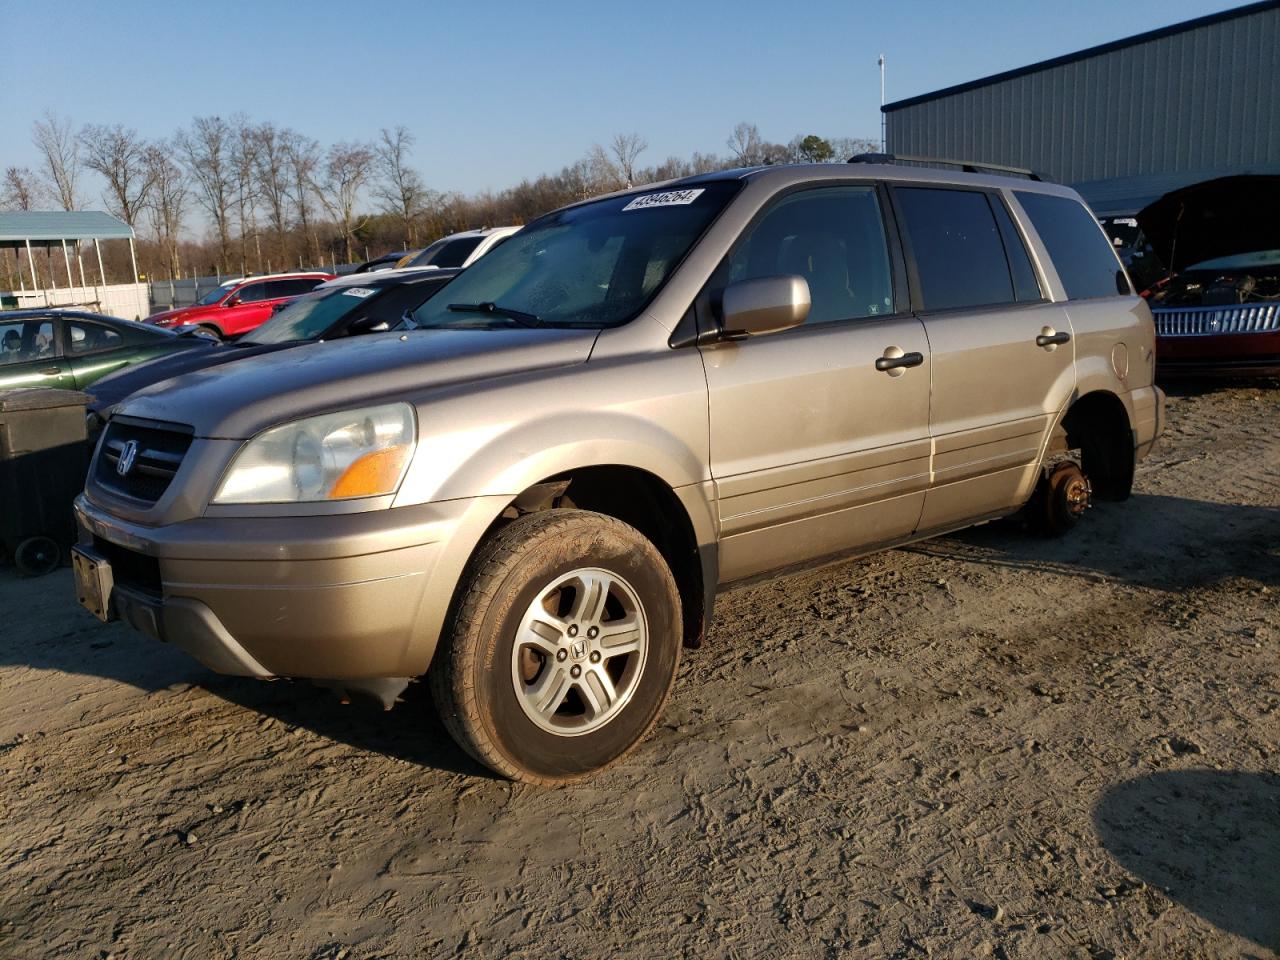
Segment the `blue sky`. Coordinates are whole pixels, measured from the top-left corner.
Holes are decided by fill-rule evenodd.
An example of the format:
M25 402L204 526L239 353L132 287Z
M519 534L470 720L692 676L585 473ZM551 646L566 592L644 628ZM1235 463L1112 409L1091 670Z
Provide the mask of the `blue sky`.
M0 0L4 39L0 65L0 165L37 165L28 137L31 124L47 108L81 123L123 123L150 137L168 135L196 114L235 113L294 127L324 142L374 137L381 126L407 125L417 136L416 163L434 189L470 192L503 187L573 161L617 132L638 132L650 143L641 164L695 151L724 152L726 136L739 120L755 122L765 138L784 142L797 133L879 137L878 54L886 54L890 101L1235 6L1206 0L1027 2L845 2L621 3L554 2L436 4L419 0L383 3L102 0Z

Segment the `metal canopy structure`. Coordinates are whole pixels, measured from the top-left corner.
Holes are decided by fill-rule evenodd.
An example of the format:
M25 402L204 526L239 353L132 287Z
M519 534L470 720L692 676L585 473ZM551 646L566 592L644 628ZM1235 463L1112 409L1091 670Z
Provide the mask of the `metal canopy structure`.
M77 244L82 241L92 241L97 255L100 283L106 284L100 245L101 240L124 239L129 241L134 284L138 279L135 240L133 228L116 217L101 211L0 211L0 249L27 250L33 287L39 290L39 280L34 261L33 248L62 247L69 286L74 286L68 243ZM82 261L80 267L81 287L86 286Z

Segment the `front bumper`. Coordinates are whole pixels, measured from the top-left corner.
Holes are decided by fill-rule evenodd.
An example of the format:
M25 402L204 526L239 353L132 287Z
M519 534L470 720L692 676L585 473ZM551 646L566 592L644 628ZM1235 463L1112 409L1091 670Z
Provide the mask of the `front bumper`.
M483 498L350 514L302 517L200 518L153 528L120 519L81 496L75 503L82 552L109 565L112 584L106 599L107 613L156 638L177 645L214 670L232 675L305 677L322 679L418 676L427 669L465 560L500 507Z

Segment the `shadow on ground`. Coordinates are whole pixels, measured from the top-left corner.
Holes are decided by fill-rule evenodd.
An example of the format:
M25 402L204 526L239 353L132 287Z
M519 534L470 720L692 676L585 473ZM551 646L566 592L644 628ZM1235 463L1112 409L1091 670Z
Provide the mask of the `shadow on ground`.
M1067 577L1103 577L1130 585L1168 591L1202 588L1233 578L1251 579L1268 588L1280 587L1280 507L1228 504L1172 496L1136 494L1123 503L1098 503L1082 519L1079 526L1063 539L1040 539L1023 531L1016 519L985 525L905 548L926 555ZM1132 537L1134 528L1144 531L1141 538Z
M1094 824L1102 842L1114 858L1136 878L1166 891L1169 897L1222 930L1245 937L1266 948L1280 951L1280 776L1229 771L1191 770L1159 773L1127 781L1105 792L1094 811Z
M201 685L217 696L246 709L272 717L292 727L300 727L337 742L418 765L469 776L496 779L494 775L455 744L438 717L426 683L412 683L392 711L385 711L370 701L356 699L344 705L334 693L306 681L258 681L212 675Z

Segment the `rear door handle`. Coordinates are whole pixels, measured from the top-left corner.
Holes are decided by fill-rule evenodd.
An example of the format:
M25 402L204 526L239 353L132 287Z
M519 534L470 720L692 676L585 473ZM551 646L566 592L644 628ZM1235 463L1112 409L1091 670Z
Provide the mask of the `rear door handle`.
M903 353L895 348L890 348L886 353L875 361L875 368L882 372L890 372L904 368L919 366L925 361L922 352L909 352ZM893 355L893 351L897 351L897 355Z
M1055 345L1064 344L1070 341L1071 337L1070 333L1065 332L1043 333L1037 336L1035 341L1037 346L1044 347Z
M63 375L64 371L59 367L56 366L43 369L41 372L44 375L54 376Z

